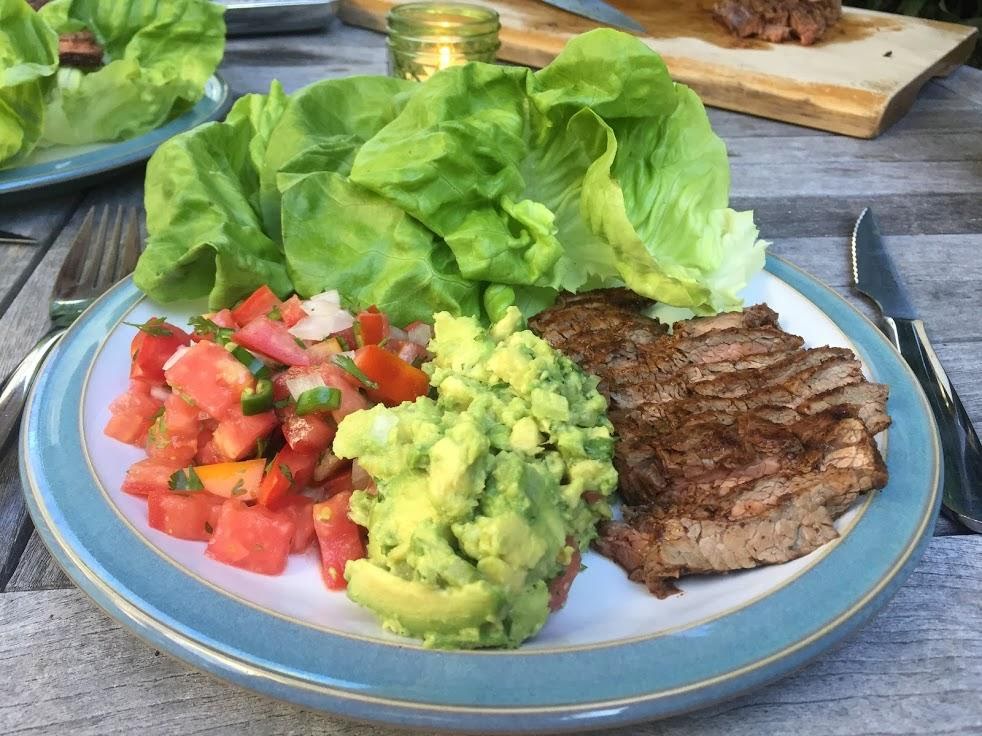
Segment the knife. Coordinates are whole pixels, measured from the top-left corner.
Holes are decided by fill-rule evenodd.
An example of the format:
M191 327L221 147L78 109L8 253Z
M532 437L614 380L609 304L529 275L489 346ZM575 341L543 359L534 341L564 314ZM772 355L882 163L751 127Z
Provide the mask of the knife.
M577 15L593 20L604 25L613 26L641 33L645 33L645 28L632 18L602 0L542 0L547 4Z
M877 304L883 317L884 330L911 368L924 391L937 422L944 459L944 479L943 504L947 511L971 530L982 533L982 445L969 417L947 376L907 295L906 291L884 246L877 223L870 209L865 208L857 221L852 236L853 273L855 286Z

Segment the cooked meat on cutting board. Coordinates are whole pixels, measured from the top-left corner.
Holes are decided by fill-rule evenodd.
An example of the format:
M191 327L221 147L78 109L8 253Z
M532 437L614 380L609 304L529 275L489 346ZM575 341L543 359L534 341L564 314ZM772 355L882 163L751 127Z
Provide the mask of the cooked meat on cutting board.
M780 329L776 312L761 304L733 313L675 323L671 332L641 312L650 302L621 288L563 296L555 306L531 319L531 325L542 337L600 378L600 389L610 401L610 417L618 435L615 452L625 519L604 524L596 547L661 598L677 591L673 582L682 575L723 572L792 560L837 537L833 522L864 492L885 486L888 473L873 437L891 423L886 411L887 386L868 382L855 355L848 349L828 347L803 348L803 340Z
M735 35L742 38L757 37L776 43L797 39L803 45L811 45L820 39L830 27L836 23L842 14L842 0L719 0L713 7L713 16Z
M93 33L86 31L59 35L59 61L62 66L71 67L87 70L96 69L102 66L104 50L97 41Z

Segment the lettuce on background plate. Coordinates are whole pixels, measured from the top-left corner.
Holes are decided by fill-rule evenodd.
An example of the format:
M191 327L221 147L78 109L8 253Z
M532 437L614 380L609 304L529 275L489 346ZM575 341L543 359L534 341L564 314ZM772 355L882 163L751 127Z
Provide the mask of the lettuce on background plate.
M32 151L40 138L44 119L44 94L58 66L58 37L36 14L25 0L0 0L0 168L14 164Z
M104 49L107 63L97 71L85 72L64 67L57 72L57 84L48 101L42 143L74 145L127 139L149 131L190 107L202 97L205 83L215 70L223 55L225 32L222 6L205 0L53 0L39 11L39 16L59 34L90 30Z
M702 104L690 89L672 82L660 57L631 35L600 29L573 39L554 62L541 71L482 64L448 68L419 85L373 76L321 82L276 103L277 114L257 129L227 122L250 175L234 178L215 166L214 156L179 167L151 164L147 181L150 245L144 259L154 261L155 280L139 269L137 284L157 299L209 294L215 307L235 300L263 281L258 272L250 284L242 267L234 284L216 271L189 275L187 253L200 247L202 237L177 237L209 202L209 217L248 221L250 237L262 234L264 258L284 264L293 286L303 296L334 287L357 306L378 303L398 321L426 318L439 309L491 318L515 302L528 315L547 307L560 289L576 290L623 284L662 303L704 314L741 307L738 292L763 264L764 249L751 215L728 209L729 173L725 147L712 130ZM170 159L172 147L189 150L195 137L219 140L206 127L164 145L154 158ZM192 192L218 185L240 189L234 197L217 198ZM157 197L153 190L189 190L185 197Z

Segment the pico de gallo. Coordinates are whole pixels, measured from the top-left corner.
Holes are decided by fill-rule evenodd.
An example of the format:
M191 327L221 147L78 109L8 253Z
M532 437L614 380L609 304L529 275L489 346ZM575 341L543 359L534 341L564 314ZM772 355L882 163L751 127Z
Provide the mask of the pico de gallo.
M264 285L235 307L193 317L185 329L156 316L137 326L131 345L129 388L112 402L105 435L146 450L147 457L128 468L122 487L125 492L146 498L149 526L177 538L207 542L205 554L216 561L272 576L284 571L290 554L304 554L317 543L324 582L331 589L345 588L344 564L365 555L365 532L347 517L352 490L372 488L372 480L358 466L331 453L337 424L347 415L380 403L393 406L429 393L429 380L419 366L427 360L432 327L419 321L400 329L374 306L356 313L342 308L338 293L332 290L303 301L296 294L283 301Z

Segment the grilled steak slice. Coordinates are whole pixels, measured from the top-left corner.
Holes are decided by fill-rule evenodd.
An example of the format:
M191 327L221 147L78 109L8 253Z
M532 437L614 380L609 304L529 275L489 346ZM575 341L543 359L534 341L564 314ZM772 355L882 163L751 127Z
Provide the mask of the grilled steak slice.
M595 545L660 597L675 591L673 581L681 575L725 571L790 560L808 553L837 536L832 522L863 492L885 485L887 474L873 436L890 424L886 411L887 387L868 383L852 350L828 347L802 349L802 340L777 328L777 314L762 304L742 312L676 323L670 336L640 313L648 304L615 291L567 297L531 322L547 340L601 378L600 388L610 401L609 415L617 434L614 461L619 473L625 521L605 524Z
M739 312L728 312L709 317L703 317L677 322L673 324L672 334L676 336L694 337L715 330L737 328L764 327L762 326L776 327L778 315L765 304L759 304L747 308Z
M821 38L826 32L841 16L841 0L719 0L713 7L713 17L735 35L742 38L759 37L772 42L778 43L797 38L802 45L811 45Z
M94 35L88 31L81 31L76 33L63 34L59 36L59 61L62 66L73 67L89 70L101 67L103 62L103 48L98 43Z
M790 499L764 514L738 519L694 519L687 515L672 518L654 519L641 524L636 517L629 523L609 522L602 526L601 535L595 543L597 549L624 567L631 579L646 584L652 593L661 598L678 591L672 581L685 574L699 574L744 569L791 560L809 553L838 536L833 520L854 501L859 494L871 488L876 478L865 470L835 469L827 471L785 479L793 491Z

